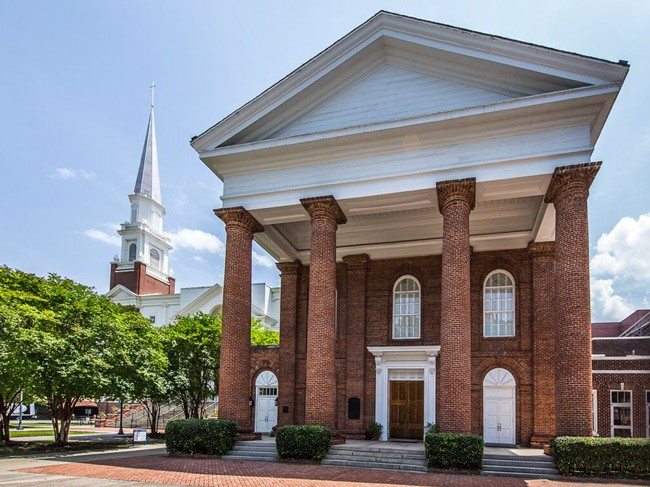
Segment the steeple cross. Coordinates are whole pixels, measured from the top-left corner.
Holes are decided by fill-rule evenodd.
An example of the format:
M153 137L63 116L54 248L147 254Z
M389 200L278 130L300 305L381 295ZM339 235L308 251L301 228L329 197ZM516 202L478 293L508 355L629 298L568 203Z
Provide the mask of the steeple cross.
M152 82L151 87L150 85L151 91L151 105L152 109L154 107L154 103L155 87L156 87L155 82Z

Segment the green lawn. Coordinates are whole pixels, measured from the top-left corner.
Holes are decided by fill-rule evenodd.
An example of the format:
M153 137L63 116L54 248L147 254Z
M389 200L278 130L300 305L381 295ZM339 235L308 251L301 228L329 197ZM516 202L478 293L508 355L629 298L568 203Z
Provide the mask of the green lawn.
M34 437L45 436L53 436L53 431L51 428L46 430L31 429L18 431L12 429L10 434L12 438ZM95 432L81 431L70 430L69 434L70 436L77 435L81 435L96 434Z

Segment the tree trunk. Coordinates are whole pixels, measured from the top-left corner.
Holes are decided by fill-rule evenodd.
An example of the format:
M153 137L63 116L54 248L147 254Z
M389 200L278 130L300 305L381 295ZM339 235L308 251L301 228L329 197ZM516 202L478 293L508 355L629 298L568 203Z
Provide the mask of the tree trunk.
M56 398L48 398L48 408L51 414L54 432L54 444L58 446L65 445L68 443L71 422L73 415L73 409L78 399L67 399L59 400Z
M0 395L0 444L8 445L10 442L10 422L11 416L17 408L16 402L20 395L20 390L10 397L6 398L2 395Z
M157 434L160 417L160 413L162 404L158 404L151 401L145 401L141 403L146 410L151 432L152 435Z

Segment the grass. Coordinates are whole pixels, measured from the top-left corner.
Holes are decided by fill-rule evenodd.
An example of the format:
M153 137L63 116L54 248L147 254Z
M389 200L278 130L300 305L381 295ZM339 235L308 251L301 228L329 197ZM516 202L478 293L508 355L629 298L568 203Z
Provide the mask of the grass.
M22 456L36 454L65 453L72 453L121 449L126 449L132 447L131 438L124 438L119 441L109 442L100 442L74 441L64 446L55 446L52 441L24 442L17 442L7 446L0 445L0 457Z
M33 430L11 430L11 438L39 437L40 436L53 436L53 429L43 430ZM75 435L86 435L99 433L100 432L85 431L81 431L71 430L69 433L70 436Z

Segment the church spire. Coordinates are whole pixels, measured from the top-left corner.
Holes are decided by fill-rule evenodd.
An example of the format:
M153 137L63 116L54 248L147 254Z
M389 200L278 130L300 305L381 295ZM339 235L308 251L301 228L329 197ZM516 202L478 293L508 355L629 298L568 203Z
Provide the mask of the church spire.
M138 173L134 189L134 193L146 196L161 204L160 178L159 177L157 152L155 128L154 117L154 94L155 84L152 83L151 87L152 91L151 108L149 120Z

